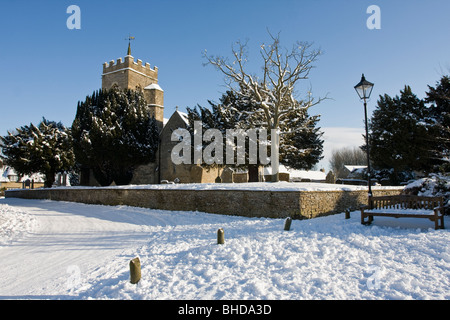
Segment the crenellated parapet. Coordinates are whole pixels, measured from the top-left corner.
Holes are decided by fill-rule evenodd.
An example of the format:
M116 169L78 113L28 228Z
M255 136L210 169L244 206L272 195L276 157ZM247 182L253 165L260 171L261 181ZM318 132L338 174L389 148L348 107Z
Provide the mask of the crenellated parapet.
M114 83L123 88L128 88L135 89L135 84L144 87L150 84L158 82L158 68L156 66L152 69L149 63L143 64L142 60L138 59L135 61L133 56L128 55L123 58L125 59L119 58L116 61L112 60L103 64L102 87L107 88L111 87Z
M116 71L125 68L132 68L143 73L148 75L157 78L158 69L159 68L155 66L153 70L147 61L143 66L142 60L138 58L135 62L133 56L127 55L129 56L125 56L125 59L119 58L116 61L112 60L103 64L103 74Z
M102 83L102 88L108 89L116 85L122 89L134 89L139 88L143 90L144 98L151 114L155 117L158 126L161 131L163 124L164 100L164 92L158 84L158 69L156 66L152 69L149 63L143 64L142 60L138 59L135 61L133 56L129 54L124 57L124 59L118 58L116 61L112 60L103 64Z

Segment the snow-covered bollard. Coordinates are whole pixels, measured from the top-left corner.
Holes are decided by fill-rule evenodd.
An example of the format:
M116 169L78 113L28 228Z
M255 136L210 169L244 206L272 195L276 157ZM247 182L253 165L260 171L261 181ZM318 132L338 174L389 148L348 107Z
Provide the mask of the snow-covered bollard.
M347 209L345 211L345 219L350 219L350 211L351 210Z
M217 244L224 244L224 231L221 227L219 230L218 228L217 235Z
M291 223L292 223L292 219L293 218L289 217L285 220L284 229L286 231L290 231Z
M134 284L138 283L141 278L141 268L140 259L137 257L130 261L130 281L133 285Z

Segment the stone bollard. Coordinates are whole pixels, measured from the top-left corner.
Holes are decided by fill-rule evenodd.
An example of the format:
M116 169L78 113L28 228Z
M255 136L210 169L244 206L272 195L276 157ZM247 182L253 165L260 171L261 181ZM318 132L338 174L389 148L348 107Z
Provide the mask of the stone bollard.
M289 217L285 220L284 230L286 231L290 231L290 230L292 219L293 218Z
M224 231L221 227L219 230L218 228L217 237L217 244L224 244Z
M134 284L138 283L141 278L141 265L138 256L130 261L130 281L133 285Z
M351 210L347 209L345 211L345 219L350 219L350 211Z

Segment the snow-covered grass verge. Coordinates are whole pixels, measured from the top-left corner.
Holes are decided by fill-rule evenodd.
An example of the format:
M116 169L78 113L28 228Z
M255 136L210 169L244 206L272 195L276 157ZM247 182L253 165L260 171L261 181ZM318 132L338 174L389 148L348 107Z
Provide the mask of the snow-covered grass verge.
M33 231L36 227L37 222L34 216L31 215L25 211L12 207L0 203L0 246L10 244L16 239L21 238L25 234Z
M171 232L157 235L147 244L137 248L136 255L140 256L143 267L143 281L135 287L128 282L126 269L122 268L121 276L111 281L99 290L82 293L97 298L143 299L287 299L450 299L450 249L448 245L448 234L437 233L432 230L377 227L362 228L357 218L345 222L343 214L311 221L295 221L291 232L282 232L282 220L236 219L221 224L227 234L225 246L215 245L214 237L216 226L204 223L198 231L197 226L176 228Z
M12 241L0 248L0 282L14 281L12 270L1 267L5 253L16 251L16 256L8 255L9 259L24 259L25 254L30 264L20 273L50 267L43 262L65 260L62 265L55 264L48 272L56 274L62 268L61 276L46 280L33 277L10 289L0 286L0 297L17 298L41 297L53 299L262 299L288 300L305 299L450 299L450 234L448 230L434 230L432 222L422 219L408 219L376 218L372 226L361 226L359 212L353 212L349 221L341 214L309 220L293 221L291 231L283 231L284 220L216 215L196 212L175 212L118 206L111 207L38 200L0 199L3 221L9 221L18 211L28 223L35 219L38 223L31 234L22 234L24 242ZM136 286L129 283L128 261L137 256L141 259L142 279ZM216 245L217 228L225 229L225 245ZM34 249L17 252L17 243ZM56 220L70 221L70 227ZM46 246L54 246L44 254Z

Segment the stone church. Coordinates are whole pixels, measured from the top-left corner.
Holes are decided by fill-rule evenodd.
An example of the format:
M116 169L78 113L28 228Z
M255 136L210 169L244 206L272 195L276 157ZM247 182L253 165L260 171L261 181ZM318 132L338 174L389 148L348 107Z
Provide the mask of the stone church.
M131 53L130 45L129 44L127 54L123 59L119 57L116 61L112 60L103 64L102 83L102 88L108 89L115 85L121 88L135 89L140 87L143 91L145 100L150 112L157 122L160 129L160 143L155 162L149 162L148 164L137 167L134 172L131 184L154 184L171 182L190 183L231 182L238 179L247 181L246 177L233 173L231 169L205 168L199 165L187 165L183 164L177 165L173 164L171 160L171 152L173 147L179 143L179 141L171 141L172 132L177 129L187 127L187 114L177 110L167 119L164 118L164 92L158 83L158 73L159 71L157 67L151 68L149 63L144 63L139 59L135 60ZM82 185L89 185L94 186L99 185L92 173L82 172L80 181Z

